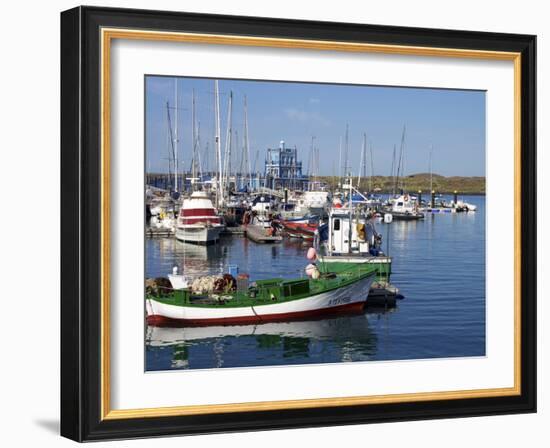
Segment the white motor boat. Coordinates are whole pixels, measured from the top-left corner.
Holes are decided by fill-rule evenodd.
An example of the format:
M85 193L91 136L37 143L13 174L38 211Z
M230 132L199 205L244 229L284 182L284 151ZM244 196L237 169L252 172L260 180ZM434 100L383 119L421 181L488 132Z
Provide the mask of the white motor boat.
M222 220L208 195L202 191L194 191L189 198L183 200L183 203L179 213L176 230L176 238L180 241L197 244L212 244L218 241L221 233L225 227Z
M390 207L385 212L391 214L394 220L416 220L424 218L424 214L418 210L418 205L416 201L410 195L406 194L402 194L394 198L390 199Z
M305 191L302 196L298 201L298 205L303 209L307 209L311 215L321 215L325 214L330 204L330 197L328 191Z

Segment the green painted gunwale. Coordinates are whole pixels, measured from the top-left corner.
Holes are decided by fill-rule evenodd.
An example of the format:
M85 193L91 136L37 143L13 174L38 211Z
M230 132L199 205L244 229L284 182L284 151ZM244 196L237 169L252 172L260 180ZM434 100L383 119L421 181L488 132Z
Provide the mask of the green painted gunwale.
M377 271L377 277L380 279L385 278L390 276L391 272L391 263L353 263L334 261L326 261L319 264L320 272L331 272L335 273L344 272L354 268L358 265L366 265L371 266L371 268Z

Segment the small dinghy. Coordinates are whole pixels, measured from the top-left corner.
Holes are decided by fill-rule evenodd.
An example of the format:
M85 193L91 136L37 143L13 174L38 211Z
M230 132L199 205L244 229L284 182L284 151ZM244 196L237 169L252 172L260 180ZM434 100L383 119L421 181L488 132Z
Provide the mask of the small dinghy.
M287 235L292 238L300 238L308 240L314 240L315 233L318 228L318 222L312 222L312 221L304 223L283 220L279 222Z

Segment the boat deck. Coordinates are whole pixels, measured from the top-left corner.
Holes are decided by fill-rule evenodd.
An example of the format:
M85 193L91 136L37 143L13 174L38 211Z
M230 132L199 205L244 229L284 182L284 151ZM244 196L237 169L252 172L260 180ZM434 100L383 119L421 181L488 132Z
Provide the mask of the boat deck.
M175 234L174 230L166 228L147 227L145 230L145 235L150 238L157 237L162 238L169 237L173 237Z
M371 265L356 265L351 269L337 273L325 273L318 279L303 278L294 280L286 280L281 278L258 280L255 287L246 292L235 292L197 295L186 289L173 291L161 296L151 296L146 298L170 305L181 306L206 307L240 307L264 305L276 302L281 303L319 294L335 290L353 283L360 279L369 277L376 274L376 268Z

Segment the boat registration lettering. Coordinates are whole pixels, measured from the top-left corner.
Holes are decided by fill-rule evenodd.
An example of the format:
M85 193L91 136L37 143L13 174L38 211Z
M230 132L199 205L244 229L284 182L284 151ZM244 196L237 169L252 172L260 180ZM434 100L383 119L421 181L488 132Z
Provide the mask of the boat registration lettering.
M349 303L351 301L351 297L347 296L345 297L340 297L331 299L328 304L329 306L333 306L345 304Z

